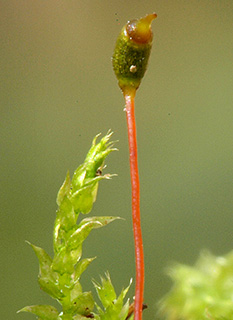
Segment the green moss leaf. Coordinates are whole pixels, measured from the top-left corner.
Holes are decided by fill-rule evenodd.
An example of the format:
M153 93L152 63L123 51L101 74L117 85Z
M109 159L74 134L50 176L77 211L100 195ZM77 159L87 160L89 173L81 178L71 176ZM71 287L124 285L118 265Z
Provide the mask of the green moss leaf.
M95 258L87 258L80 260L75 267L74 280L75 284L78 281L81 275L86 269L88 266Z
M93 204L96 200L97 190L98 190L98 186L97 182L94 181L93 183L89 183L89 185L85 186L80 189L79 189L74 193L72 195L71 200L74 207L75 212L76 212L84 214L88 214L91 210L93 206Z
M94 308L94 300L91 292L84 292L72 300L71 303L72 307L70 311L74 314L79 314L85 316L86 316L90 315Z
M67 196L69 194L71 186L71 183L69 171L68 170L66 177L66 178L59 191L57 197L57 204L60 206L65 196Z
M105 216L107 217L93 217L87 218L82 220L78 226L77 230L74 231L68 240L67 244L68 248L73 249L74 249L80 246L87 237L91 231L91 230L95 229L100 228L119 218L117 217L111 217Z
M74 267L76 263L80 260L82 253L82 249L81 245L73 249L69 249L71 248L64 247L56 254L55 254L51 268L55 271L62 275L62 274L67 273L72 274L74 271Z
M70 291L70 297L71 301L75 299L76 297L81 295L82 293L82 287L79 281L75 282L75 283Z
M59 226L58 227L58 232L60 228L61 228L67 232L75 226L76 226L77 215L75 213L74 208L70 200L66 197L64 197L62 202L57 212L57 219L55 223L55 227Z
M47 254L45 250L39 247L34 245L29 242L27 242L33 249L36 254L37 257L39 261L40 271L40 276L48 276L49 273L50 275L50 267L52 263L52 258Z
M27 312L35 314L43 320L59 320L59 314L57 310L57 309L52 306L48 305L33 305L31 306L27 306L18 311L19 312Z
M120 217L108 216L92 216L94 217L89 217L82 220L79 225L81 227L85 225L91 224L92 222L96 222L100 224L99 228L100 227L104 227L103 226L107 225L115 220L121 219Z
M49 294L52 297L56 299L60 299L64 296L58 282L59 277L58 274L51 269L52 264L52 260L50 256L47 254L45 250L28 242L30 244L37 256L39 261L39 272L38 281L42 290Z
M127 294L130 284L126 289L122 290L122 291L118 298L117 297L109 275L107 272L105 278L101 278L101 284L100 284L95 281L93 281L93 283L97 292L99 298L104 308L104 310L102 310L97 304L96 306L99 313L99 316L101 320L110 320L108 319L117 320L125 320L127 316L129 308L129 301L127 301L124 305L124 300L126 294Z
M113 302L116 298L116 294L110 278L110 276L107 272L106 274L106 278L101 278L101 284L97 284L99 283L93 281L95 288L98 294L100 300L105 309L106 308L113 303Z
M49 294L52 298L60 300L60 299L64 297L64 292L63 294L61 287L60 289L59 283L54 281L53 279L44 277L39 277L38 280L40 287L43 291Z

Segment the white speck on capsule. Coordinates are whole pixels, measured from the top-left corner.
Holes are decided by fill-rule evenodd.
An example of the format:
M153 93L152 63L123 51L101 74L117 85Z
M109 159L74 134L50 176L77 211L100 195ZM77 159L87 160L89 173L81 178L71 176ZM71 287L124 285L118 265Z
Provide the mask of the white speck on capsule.
M130 68L130 72L134 73L138 70L137 69L136 65L131 65Z

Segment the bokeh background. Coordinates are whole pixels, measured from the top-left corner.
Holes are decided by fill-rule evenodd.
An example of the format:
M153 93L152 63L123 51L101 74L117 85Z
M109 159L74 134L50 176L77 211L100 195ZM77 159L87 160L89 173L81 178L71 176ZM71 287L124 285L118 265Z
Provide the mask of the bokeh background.
M116 178L101 183L92 215L117 215L126 219L117 221L105 228L93 231L84 245L83 256L88 257L98 257L83 275L82 284L85 290L93 290L91 278L97 279L108 270L118 293L128 285L130 278L135 276L131 215L130 184L126 127L123 99L111 67L111 58L116 38L122 27L128 20L153 12L158 13L158 18L153 22L154 42L148 70L136 97L136 110L141 188L141 207L146 269L145 301L150 307L144 314L144 319L158 319L156 312L156 303L171 288L171 283L164 270L173 260L193 265L203 247L220 256L233 249L233 102L232 54L233 50L233 0L160 0L156 1L72 0L68 1L54 0L41 1L37 0L0 0L1 74L1 107L0 111L1 135L0 252L1 319L36 319L32 314L16 314L16 311L26 305L47 303L58 305L38 288L37 284L38 264L36 257L24 240L28 240L52 253L52 232L56 208L55 197L68 169L72 172L83 160L94 136L100 132L105 133L111 127L119 150L108 157L106 173L118 173ZM133 284L129 296L134 296Z

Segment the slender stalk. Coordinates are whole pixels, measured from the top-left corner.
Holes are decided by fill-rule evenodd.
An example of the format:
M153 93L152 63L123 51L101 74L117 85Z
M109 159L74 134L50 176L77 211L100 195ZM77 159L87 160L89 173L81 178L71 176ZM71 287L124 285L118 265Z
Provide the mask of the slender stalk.
M125 99L128 133L129 153L130 159L131 187L132 187L132 214L133 226L135 249L136 273L135 305L134 310L134 320L141 320L142 318L143 292L144 294L144 261L143 244L141 228L140 215L140 189L138 168L137 153L136 125L134 107L134 94L125 94L124 97Z
M143 299L144 287L144 264L143 245L140 218L140 193L137 154L136 127L134 111L134 100L136 92L145 73L149 59L152 43L153 36L151 28L151 23L157 16L156 12L139 19L135 19L128 22L121 31L117 39L115 48L112 59L113 67L116 76L118 80L118 84L122 91L125 99L128 130L128 135L130 159L130 165L132 192L132 214L135 249L136 271L135 305L134 314L134 320L141 320L142 318Z

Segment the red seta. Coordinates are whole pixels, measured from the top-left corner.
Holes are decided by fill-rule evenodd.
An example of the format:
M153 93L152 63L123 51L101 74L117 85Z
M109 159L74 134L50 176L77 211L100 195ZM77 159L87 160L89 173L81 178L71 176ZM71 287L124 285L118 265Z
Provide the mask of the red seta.
M143 293L144 295L144 259L143 244L141 228L140 215L140 188L138 167L137 152L136 127L135 115L134 108L134 102L135 92L134 92L124 94L125 102L125 109L127 118L128 138L129 147L130 167L131 180L132 192L132 214L133 226L135 249L136 273L135 305L134 306L134 320L142 320Z

